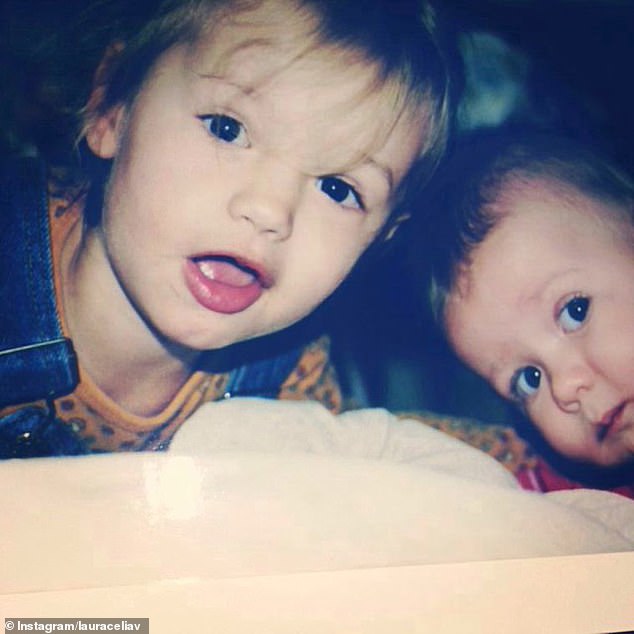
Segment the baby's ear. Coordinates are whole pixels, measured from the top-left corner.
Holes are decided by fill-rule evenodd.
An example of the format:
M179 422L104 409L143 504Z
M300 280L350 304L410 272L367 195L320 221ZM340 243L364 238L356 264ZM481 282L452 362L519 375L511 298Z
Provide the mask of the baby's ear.
M125 111L125 105L117 104L105 110L103 109L105 97L112 72L118 61L120 54L123 49L123 42L113 42L106 50L95 73L92 90L84 111L85 120L84 127L84 134L88 145L93 153L100 158L107 159L113 158L117 152L120 128L122 124Z
M394 218L390 220L389 225L386 229L382 238L383 242L387 242L391 240L394 236L401 225L411 218L411 214L407 212L403 212Z

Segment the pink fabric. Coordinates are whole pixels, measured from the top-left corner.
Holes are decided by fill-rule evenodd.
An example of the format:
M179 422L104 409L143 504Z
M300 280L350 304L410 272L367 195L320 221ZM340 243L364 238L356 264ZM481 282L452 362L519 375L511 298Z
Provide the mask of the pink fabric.
M526 468L519 472L516 477L523 489L544 492L574 489L587 488L587 486L567 478L559 473L547 463L543 459L539 458L536 468ZM625 485L609 489L609 491L623 495L634 500L634 484L630 485Z

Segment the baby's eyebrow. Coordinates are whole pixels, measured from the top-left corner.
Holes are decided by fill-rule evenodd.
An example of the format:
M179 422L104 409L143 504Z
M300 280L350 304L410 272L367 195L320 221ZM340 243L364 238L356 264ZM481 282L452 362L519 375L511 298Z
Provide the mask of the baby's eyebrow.
M521 304L531 303L539 300L548 294L549 290L554 286L566 280L566 277L579 272L580 268L576 266L571 266L563 270L558 270L554 272L549 276L543 280L541 284L535 288L533 288L521 295L519 300Z

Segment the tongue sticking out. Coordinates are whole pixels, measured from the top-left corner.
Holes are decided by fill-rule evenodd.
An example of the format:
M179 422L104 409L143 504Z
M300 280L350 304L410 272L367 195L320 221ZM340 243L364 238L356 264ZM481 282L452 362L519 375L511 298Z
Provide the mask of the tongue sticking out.
M194 299L204 308L217 313L231 314L243 311L256 302L268 286L266 280L262 280L257 272L241 265L233 259L222 257L203 257L186 260L184 270L185 282Z
M197 262L198 267L202 274L208 279L231 286L242 287L247 286L256 280L256 276L252 273L227 260L215 259L206 259Z

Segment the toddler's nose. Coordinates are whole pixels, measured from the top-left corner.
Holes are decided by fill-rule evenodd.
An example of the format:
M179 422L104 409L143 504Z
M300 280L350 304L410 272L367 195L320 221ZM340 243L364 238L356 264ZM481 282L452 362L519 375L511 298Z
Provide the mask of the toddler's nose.
M300 195L300 178L291 169L277 166L275 170L268 165L252 171L251 175L245 180L242 188L235 194L230 203L230 215L237 220L245 220L251 224L258 233L265 234L275 241L282 241L286 239L292 234L294 218Z

